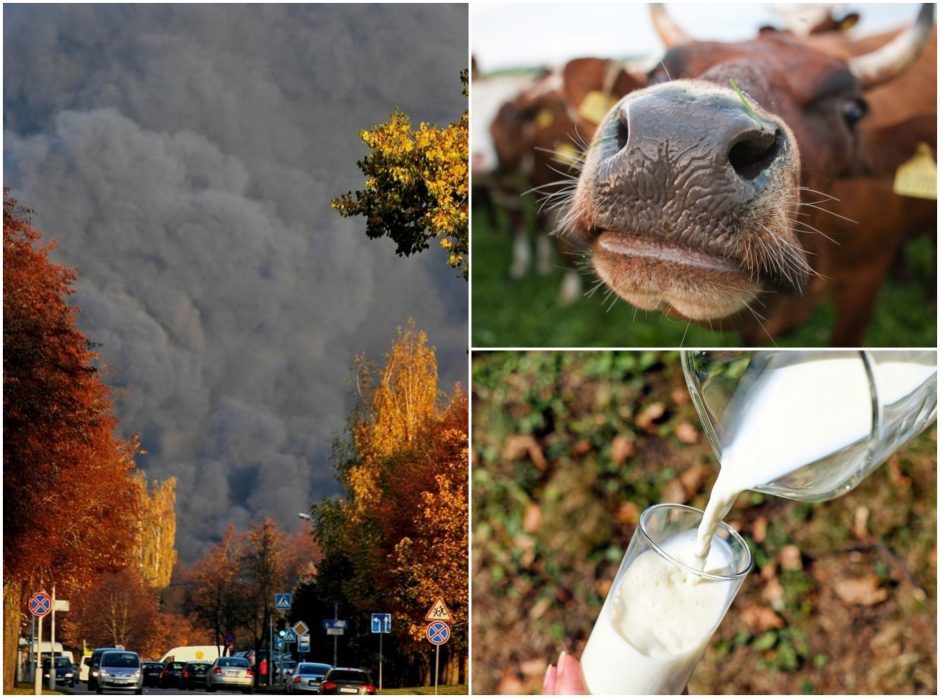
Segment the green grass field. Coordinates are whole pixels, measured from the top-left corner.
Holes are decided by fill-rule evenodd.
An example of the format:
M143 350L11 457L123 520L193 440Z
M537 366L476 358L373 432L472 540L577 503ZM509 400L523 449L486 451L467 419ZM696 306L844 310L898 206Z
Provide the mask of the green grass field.
M721 333L665 317L661 314L637 310L618 299L613 304L603 299L603 289L591 297L584 297L567 307L558 304L558 296L563 273L560 259L556 256L553 272L542 278L533 271L517 283L509 279L508 270L511 260L511 235L494 228L486 216L474 210L472 230L472 338L474 347L703 347L740 346L739 336L732 332ZM882 289L874 315L865 337L864 345L875 347L932 347L936 345L936 240L924 235L906 248L906 280L891 279ZM826 346L835 318L834 305L828 303L819 307L806 325L797 332L775 341L777 346L805 347ZM585 277L585 290L594 283Z

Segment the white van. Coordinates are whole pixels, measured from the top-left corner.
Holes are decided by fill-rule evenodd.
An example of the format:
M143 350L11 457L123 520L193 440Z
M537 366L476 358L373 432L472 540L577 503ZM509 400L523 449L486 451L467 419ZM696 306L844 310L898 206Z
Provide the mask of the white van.
M166 652L160 659L161 664L168 661L183 662L205 661L210 663L221 655L219 647L214 645L205 645L201 646L185 646L175 647Z

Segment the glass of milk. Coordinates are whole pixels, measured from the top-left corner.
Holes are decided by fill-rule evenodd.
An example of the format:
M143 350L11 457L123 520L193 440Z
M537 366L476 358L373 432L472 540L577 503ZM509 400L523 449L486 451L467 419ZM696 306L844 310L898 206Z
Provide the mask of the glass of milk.
M721 465L720 484L730 493L753 490L804 501L823 501L848 492L894 452L916 436L937 418L936 351L871 351L819 350L815 351L707 352L683 352L682 361L687 383L705 432Z
M739 534L722 522L718 525L703 570L695 556L696 534L704 512L691 507L672 504L659 504L644 510L581 658L585 684L591 694L681 694L710 638L724 616L752 565L749 549Z

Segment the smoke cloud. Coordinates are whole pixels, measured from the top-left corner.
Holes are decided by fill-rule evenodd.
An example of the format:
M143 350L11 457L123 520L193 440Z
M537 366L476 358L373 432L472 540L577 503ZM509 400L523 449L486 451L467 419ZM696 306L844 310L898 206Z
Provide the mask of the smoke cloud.
M80 327L98 347L118 396L118 414L124 434L140 433L148 453L138 461L151 478L178 477L178 546L184 562L200 557L230 522L242 527L266 514L294 529L298 513L337 490L328 453L349 407L349 366L355 352L381 358L399 326L411 315L437 348L444 385L466 380L467 289L437 250L410 259L396 258L392 242L367 240L362 220L343 220L329 208L330 197L361 186L359 129L385 120L396 105L415 119L444 123L456 119L465 106L457 74L467 66L467 5L45 5L4 6L4 180L22 204L36 210L35 224L59 243L57 258L80 271L75 303L81 307Z

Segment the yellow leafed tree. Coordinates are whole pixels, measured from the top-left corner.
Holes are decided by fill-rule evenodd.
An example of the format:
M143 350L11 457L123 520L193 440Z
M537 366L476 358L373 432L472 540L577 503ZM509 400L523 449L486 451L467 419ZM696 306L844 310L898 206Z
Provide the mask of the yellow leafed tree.
M169 584L177 556L175 545L176 522L175 511L175 491L176 479L172 477L162 481L155 480L148 483L143 473L135 474L135 483L138 489L140 505L136 541L137 560L139 565L140 577L147 586L154 589L163 589Z
M468 164L468 115L466 110L458 120L442 128L423 122L413 130L410 117L396 109L387 122L359 132L360 138L370 149L369 154L357 163L365 176L365 189L333 198L332 205L344 217L363 215L366 219L366 233L371 238L386 236L396 242L396 254L407 256L427 249L432 238L437 238L441 247L448 253L448 264L467 278L469 169ZM461 75L466 96L467 75L465 70Z

